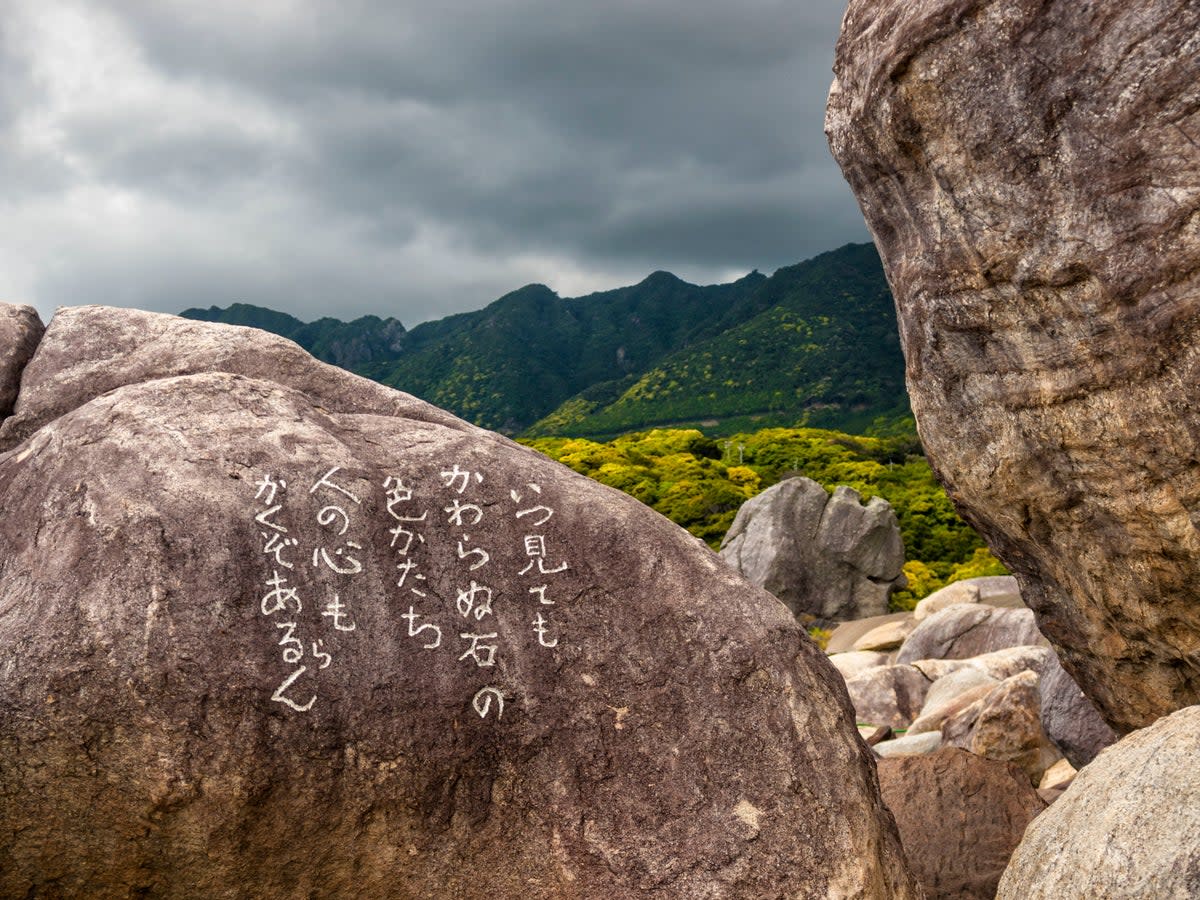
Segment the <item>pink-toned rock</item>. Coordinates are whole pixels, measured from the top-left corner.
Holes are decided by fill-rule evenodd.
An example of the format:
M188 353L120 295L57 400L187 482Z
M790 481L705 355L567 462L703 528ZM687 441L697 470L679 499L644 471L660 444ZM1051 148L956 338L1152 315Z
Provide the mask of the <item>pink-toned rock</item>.
M927 900L991 900L1009 858L1029 823L1045 808L1023 773L1010 765L979 757L961 750L944 748L930 755L883 759L877 765L883 798L895 817L907 858L925 889Z
M829 656L829 661L844 678L849 678L864 671L886 665L888 660L888 655L884 653L871 651L850 651Z
M944 720L975 701L987 696L1001 682L986 673L974 668L968 667L938 680L931 685L919 715L908 728L908 733L913 734L929 731L940 731Z
M45 330L35 309L29 306L20 306L0 303L0 422L10 415L19 390L23 370L32 356Z
M1070 786L1047 811L1029 824L1004 873L997 895L998 900L1062 900L1066 898L1107 898L1159 900L1193 900L1200 895L1200 738L1200 705L1176 712L1110 746L1079 772Z
M1045 770L1063 757L1046 735L1041 725L1038 675L1033 672L1023 672L1004 681L983 700L971 735L970 750L978 755L1004 762L1011 762L1025 772L1034 786L1039 785Z
M25 370L0 469L0 897L58 898L456 898L917 896L838 673L775 598L737 577L697 540L630 498L412 398L317 363L292 345L257 331L95 307L56 316Z

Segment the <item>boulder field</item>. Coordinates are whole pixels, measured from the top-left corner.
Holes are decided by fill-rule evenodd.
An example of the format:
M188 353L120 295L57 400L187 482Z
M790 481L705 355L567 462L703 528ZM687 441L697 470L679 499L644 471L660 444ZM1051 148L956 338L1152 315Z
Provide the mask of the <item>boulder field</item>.
M0 305L0 388L16 395L0 434L0 896L77 897L681 897L918 898L839 676L780 603L739 578L704 545L634 500L408 396L316 362L290 342L257 331L95 306L60 310L42 336L36 317Z

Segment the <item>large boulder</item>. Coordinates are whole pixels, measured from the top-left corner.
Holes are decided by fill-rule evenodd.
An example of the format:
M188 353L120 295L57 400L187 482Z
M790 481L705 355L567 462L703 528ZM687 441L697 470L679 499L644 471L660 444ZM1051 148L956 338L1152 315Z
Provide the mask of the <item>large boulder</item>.
M1149 897L1158 900L1187 900L1200 895L1200 707L1193 706L1164 718L1107 749L1077 774L1067 791L1027 829L1001 881L998 896L1002 900L1059 900L1063 898L1103 897L1118 900Z
M928 900L992 900L1003 871L1024 830L1046 806L1023 774L1011 765L979 757L959 749L944 748L930 755L883 759L877 764L883 798L895 817L907 858L923 885Z
M1200 381L1200 87L1195 64L1200 5L1171 3L986 2L982 0L851 0L843 22L826 122L830 145L858 199L881 255L897 303L909 392L925 451L955 503L1020 580L1023 595L1070 672L1114 728L1128 731L1200 699L1200 529L1200 456L1195 453L1200 416L1193 386Z
M29 306L0 304L0 423L11 414L18 394L22 372L33 355L44 331L44 327L35 309Z
M906 638L896 658L897 663L909 663L929 659L966 659L1013 647L1045 645L1047 641L1038 630L1032 610L997 608L980 604L950 606L925 618Z
M839 676L780 604L730 571L702 544L635 501L418 401L315 362L289 343L255 331L98 307L58 313L26 368L0 470L0 895L74 897L489 897L915 897Z
M775 485L743 504L721 545L721 556L754 584L764 587L787 605L797 617L811 621L838 621L860 619L885 614L890 594L905 583L903 573L904 551L896 516L887 501L875 496L864 506L859 495L849 487L837 487L831 496L817 481L795 476Z

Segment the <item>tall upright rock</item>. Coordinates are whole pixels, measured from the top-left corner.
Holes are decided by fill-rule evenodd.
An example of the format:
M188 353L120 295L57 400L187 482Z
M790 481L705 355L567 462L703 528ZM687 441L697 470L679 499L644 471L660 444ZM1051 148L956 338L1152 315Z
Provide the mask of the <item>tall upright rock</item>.
M721 545L720 555L751 582L775 594L802 622L855 620L886 614L890 594L905 583L903 572L904 548L895 514L887 500L876 496L864 505L859 494L848 486L838 486L831 495L821 484L804 477L789 478L743 503Z
M1200 406L1195 397L1200 364L1200 4L1159 1L1131 4L1043 0L852 0L843 22L826 122L827 136L877 241L897 303L913 407L929 459L954 501L1020 579L1024 596L1068 669L1110 722L1123 731L1200 700Z
M0 896L418 898L700 897L911 898L917 894L838 675L773 597L735 577L704 545L632 499L417 400L314 361L292 343L259 331L95 307L59 311L21 374L16 410L0 431Z

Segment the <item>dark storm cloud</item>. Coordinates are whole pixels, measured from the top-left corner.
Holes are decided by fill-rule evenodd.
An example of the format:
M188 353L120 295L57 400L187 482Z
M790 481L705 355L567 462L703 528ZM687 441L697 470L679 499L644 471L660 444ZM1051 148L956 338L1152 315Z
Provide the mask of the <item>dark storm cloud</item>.
M20 0L1 26L0 173L6 178L0 289L6 299L35 300L46 313L53 305L103 301L173 311L189 305L249 301L300 315L391 313L410 323L481 304L534 279L569 295L629 283L660 267L697 282L730 278L756 267L767 271L866 235L862 220L825 147L820 124L842 2L568 2L548 0L476 0L436 4L387 2L92 2L44 4Z

